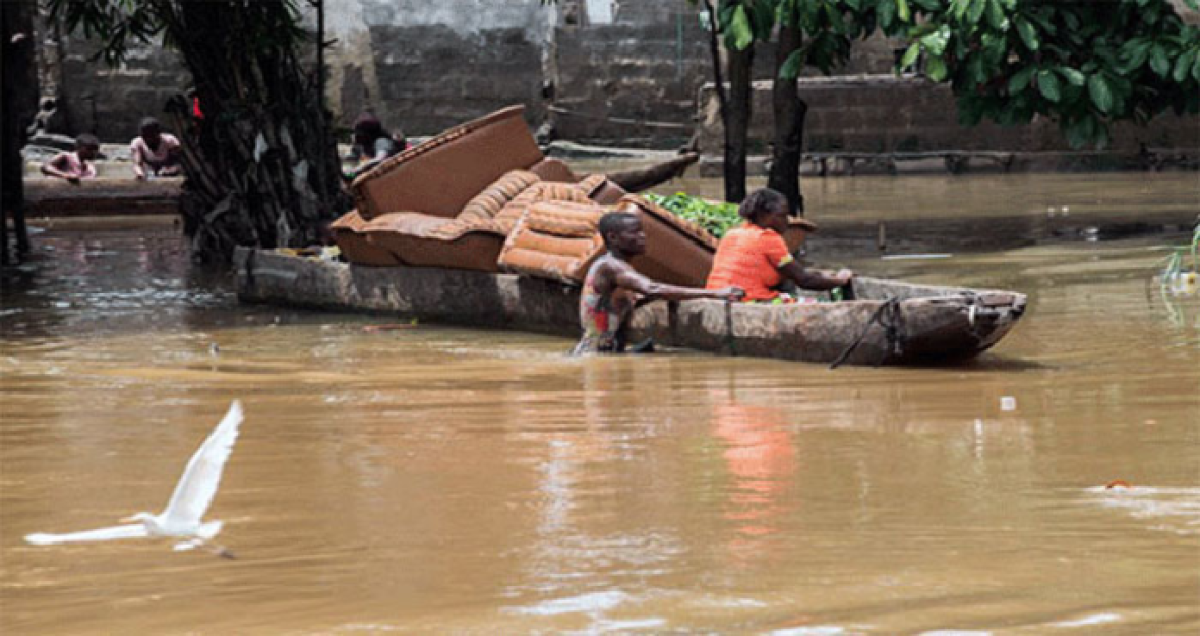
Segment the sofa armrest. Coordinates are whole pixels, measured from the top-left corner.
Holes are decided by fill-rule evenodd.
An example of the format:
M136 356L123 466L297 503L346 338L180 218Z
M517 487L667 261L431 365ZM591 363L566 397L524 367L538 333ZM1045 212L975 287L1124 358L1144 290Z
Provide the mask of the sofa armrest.
M551 182L574 183L580 180L578 178L566 163L559 159L555 158L545 158L528 169L539 177L542 181Z

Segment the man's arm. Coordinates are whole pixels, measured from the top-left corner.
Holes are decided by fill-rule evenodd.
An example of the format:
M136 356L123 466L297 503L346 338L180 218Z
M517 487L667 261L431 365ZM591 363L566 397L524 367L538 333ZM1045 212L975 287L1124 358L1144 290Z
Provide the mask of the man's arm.
M41 172L45 175L64 179L73 184L79 184L78 178L64 171L60 167L65 159L65 153L60 153L51 159L43 163L41 167Z
M699 299L737 300L744 296L744 291L734 286L718 290L681 287L657 282L645 277L624 261L611 261L600 273L604 278L608 278L615 286L631 290L649 299L660 299L672 301Z
M143 165L142 156L139 145L135 140L130 147L130 157L133 171L136 179L142 180L146 178L145 169Z
M853 277L853 272L844 268L836 273L828 270L805 269L797 261L791 261L779 268L780 273L797 284L800 288L821 291L837 288L849 284Z

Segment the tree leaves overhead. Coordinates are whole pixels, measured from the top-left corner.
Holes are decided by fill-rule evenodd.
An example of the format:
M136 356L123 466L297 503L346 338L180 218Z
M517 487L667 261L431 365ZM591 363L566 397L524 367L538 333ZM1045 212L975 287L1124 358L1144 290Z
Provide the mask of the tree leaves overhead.
M1034 26L1028 21L1021 18L1017 18L1015 24L1022 41L1029 50L1034 51L1038 50L1040 43Z
M878 33L907 40L908 46L896 65L899 72L921 65L930 81L949 82L958 99L961 119L967 123L988 119L1004 124L1026 123L1038 115L1056 120L1074 145L1106 143L1109 123L1118 120L1144 121L1163 111L1200 112L1200 27L1184 23L1169 0L1111 0L1091 2L1058 0L720 0L718 12L727 44L746 46L771 39L771 28L761 23L769 15L774 27L796 28L805 36L803 46L789 55L779 69L781 79L794 79L806 66L828 73L848 59L854 41ZM1183 0L1190 6L1200 5L1200 0Z
M1056 75L1052 72L1048 70L1043 70L1038 72L1037 77L1037 82L1039 90L1044 98L1052 102L1058 102L1062 99L1061 85Z
M1056 120L1073 145L1104 144L1108 138L1108 125L1115 120L1144 121L1164 111L1200 113L1200 28L1184 23L1169 0L1110 0L1103 2L1073 2L1042 0L947 0L934 6L909 0L914 9L913 24L904 31L888 30L889 35L906 37L925 53L925 75L933 81L948 81L959 100L960 118L967 123L985 118L1004 124L1024 123L1039 115ZM908 50L898 63L898 71L907 68L920 55Z
M236 12L245 17L244 23L256 30L254 41L263 49L296 46L304 40L305 34L300 24L298 0L277 0L285 11L275 12L265 3L230 0L43 0L51 16L61 20L68 31L79 30L85 37L96 39L102 46L97 55L110 65L124 63L131 48L152 41L157 37L162 37L165 46L177 48L176 34L187 28L182 14L188 4L204 3L214 4L224 2L230 12ZM224 33L216 32L213 37L222 37ZM240 51L231 50L230 55Z
M750 21L744 6L739 5L734 8L728 25L727 44L738 50L743 50L753 43L754 39L754 33L750 25Z
M1108 114L1113 110L1114 102L1114 97L1111 89L1101 74L1095 74L1088 77L1087 82L1088 91L1091 99L1096 108L1103 113Z

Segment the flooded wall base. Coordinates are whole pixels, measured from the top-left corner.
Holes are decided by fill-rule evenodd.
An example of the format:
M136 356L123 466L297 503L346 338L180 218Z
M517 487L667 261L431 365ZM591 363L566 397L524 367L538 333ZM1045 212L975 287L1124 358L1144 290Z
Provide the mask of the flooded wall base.
M1200 169L1200 117L1163 114L1143 126L1123 121L1112 126L1108 148L1073 150L1055 122L1041 117L1026 125L1004 127L988 121L969 128L958 123L954 97L949 86L932 84L922 78L887 75L869 75L853 77L800 78L800 96L808 105L805 133L806 163L802 175L835 175L981 171L1047 171ZM702 176L721 176L724 135L714 85L709 83L701 87L698 132ZM756 81L753 94L753 119L749 132L749 174L765 174L773 130L772 81Z

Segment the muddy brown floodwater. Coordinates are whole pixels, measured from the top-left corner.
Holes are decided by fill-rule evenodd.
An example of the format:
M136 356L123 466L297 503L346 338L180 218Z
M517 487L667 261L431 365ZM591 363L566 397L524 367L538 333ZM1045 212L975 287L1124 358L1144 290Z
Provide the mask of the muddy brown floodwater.
M401 331L363 331L389 319L237 305L226 278L201 275L189 266L183 243L168 229L39 233L37 262L6 278L0 320L0 631L5 634L678 633L846 634L863 633L1162 634L1200 631L1200 298L1164 296L1148 281L1166 246L1185 242L1180 233L1100 242L1066 241L920 261L860 257L845 263L870 274L1028 292L1032 301L1024 321L994 350L968 366L936 369L843 368L685 353L581 360L565 358L570 341L542 336L424 326ZM104 527L135 511L161 509L190 454L236 397L248 415L209 517L227 522L219 541L240 557L232 562L151 540L34 547L22 535ZM1158 180L1140 197L1134 185L1114 195L1130 217L1195 198L1195 174L1135 177ZM929 183L901 177L875 181L889 193ZM953 202L1011 197L1002 189ZM1091 176L1095 191L1111 188L1107 175ZM959 177L965 190L989 183ZM1104 489L1119 478L1133 487Z

